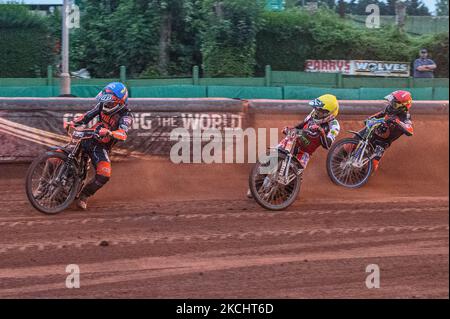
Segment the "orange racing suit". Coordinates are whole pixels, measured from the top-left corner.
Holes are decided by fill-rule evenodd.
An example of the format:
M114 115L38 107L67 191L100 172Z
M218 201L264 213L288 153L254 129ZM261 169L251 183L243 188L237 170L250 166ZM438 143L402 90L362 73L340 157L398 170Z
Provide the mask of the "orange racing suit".
M94 179L85 186L81 192L81 196L86 197L92 196L95 193L108 182L111 176L111 162L109 158L109 154L113 146L119 141L126 141L129 129L131 128L133 120L131 113L127 105L112 115L108 115L102 112L102 107L100 102L91 110L74 120L74 125L77 126L87 124L98 117L98 122L92 126L100 136L100 138L86 140L82 142L81 146L86 154L89 156L95 168L96 172Z

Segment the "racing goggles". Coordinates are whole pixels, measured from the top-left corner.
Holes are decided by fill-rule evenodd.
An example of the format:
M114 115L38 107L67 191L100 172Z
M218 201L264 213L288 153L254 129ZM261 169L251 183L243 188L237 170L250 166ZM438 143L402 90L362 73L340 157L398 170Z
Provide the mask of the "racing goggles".
M400 103L400 102L393 101L392 103L392 107L397 110L406 111L408 110L412 102L413 101L409 100L408 101Z
M323 118L327 117L328 116L330 112L329 111L322 108L315 108L314 111L314 116L320 119Z
M329 115L329 111L323 108L324 107L324 103L320 100L319 99L315 99L311 101L310 100L309 105L314 108L313 113L312 113L314 118L321 119L326 117Z
M99 99L99 102L102 103L103 107L103 109L107 111L110 110L111 110L119 104L119 102L116 96L112 94L106 93L108 94L102 94Z

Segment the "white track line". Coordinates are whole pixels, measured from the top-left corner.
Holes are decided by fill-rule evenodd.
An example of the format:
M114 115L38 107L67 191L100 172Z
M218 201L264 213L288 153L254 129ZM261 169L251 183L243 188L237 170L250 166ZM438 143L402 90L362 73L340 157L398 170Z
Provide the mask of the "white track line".
M180 235L158 236L151 235L147 236L137 236L115 237L109 241L109 245L114 246L122 245L149 244L157 244L179 242L217 241L224 240L228 240L233 238L243 240L247 238L278 237L286 236L290 237L299 236L330 235L343 234L345 235L350 233L355 234L400 232L439 231L444 230L448 233L449 227L448 223L443 225L405 226L378 226L366 227L344 228L322 228L312 229L264 231L255 231L214 234L192 235ZM82 248L96 246L100 245L101 240L97 239L80 239L54 242L45 241L13 244L2 244L0 250L0 254L16 251L41 250L47 249Z
M128 216L108 217L108 216L58 220L50 219L42 219L11 221L4 221L0 222L0 227L12 227L21 226L28 227L41 225L50 226L48 225L91 224L116 223L127 222L139 222L143 220L154 221L194 220L217 219L252 218L282 218L290 216L304 216L327 215L338 215L347 214L351 215L362 214L398 213L429 212L441 212L450 210L448 206L436 206L438 207L410 208L376 209L334 210L330 209L324 210L310 210L304 211L282 212L276 214L264 212L247 212L231 213L189 214L167 215L162 215L144 214L132 217Z

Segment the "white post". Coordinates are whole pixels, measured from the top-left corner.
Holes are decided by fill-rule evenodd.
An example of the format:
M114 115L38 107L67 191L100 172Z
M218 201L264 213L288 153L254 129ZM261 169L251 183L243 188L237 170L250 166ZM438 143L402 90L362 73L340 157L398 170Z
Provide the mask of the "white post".
M60 77L61 77L60 88L60 95L70 95L71 91L70 85L69 62L69 37L68 18L69 4L69 0L63 0L62 17L62 71Z

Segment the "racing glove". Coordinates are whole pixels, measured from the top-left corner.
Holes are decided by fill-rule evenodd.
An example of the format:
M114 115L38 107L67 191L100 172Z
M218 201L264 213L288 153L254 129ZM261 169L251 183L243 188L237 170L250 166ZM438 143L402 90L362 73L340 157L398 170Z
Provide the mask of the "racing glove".
M63 123L63 127L65 131L68 131L70 127L75 127L75 123L73 121L69 121L69 122L64 121Z
M321 126L316 124L312 124L309 128L312 132L317 132L317 131L322 135L324 135L325 131L324 130Z
M99 126L95 128L95 133L99 135L101 137L105 137L111 135L111 131L110 131L107 129L101 126Z

